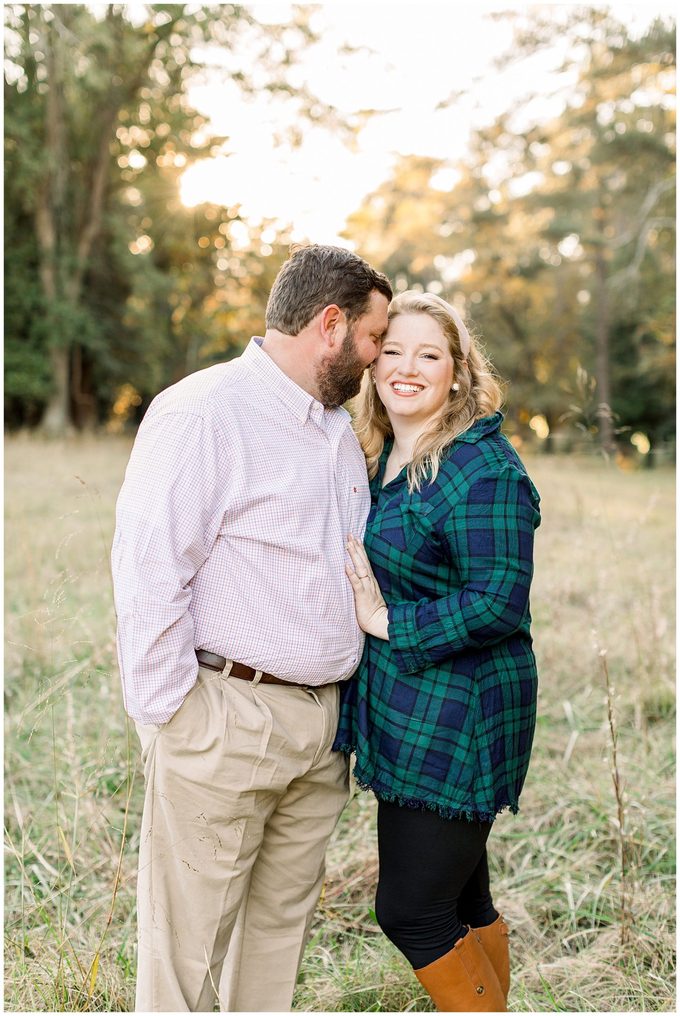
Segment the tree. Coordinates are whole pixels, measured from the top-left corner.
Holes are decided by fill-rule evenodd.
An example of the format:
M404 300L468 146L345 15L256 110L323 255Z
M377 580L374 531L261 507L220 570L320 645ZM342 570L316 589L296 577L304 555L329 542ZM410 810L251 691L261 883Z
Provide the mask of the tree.
M668 438L673 432L674 240L674 122L672 112L674 31L662 22L655 22L641 39L632 38L616 20L594 9L532 11L519 15L514 57L526 59L541 45L554 42L558 33L567 39L569 81L558 112L537 124L515 108L472 135L468 154L456 163L408 158L398 163L392 178L367 199L348 223L348 235L403 276L403 285L429 288L458 303L484 340L500 373L511 380L511 419L520 431L539 415L552 435L574 400L571 388L583 368L597 379L597 433L604 449L613 450L616 428L641 428L653 443ZM441 191L445 172L455 181Z
M93 423L102 413L102 402L112 398L118 353L131 353L142 336L136 328L149 319L150 306L140 309L141 298L153 304L155 325L144 330L151 375L166 376L161 360L172 355L167 340L176 337L181 314L199 338L205 327L198 311L214 294L215 231L219 224L180 207L176 184L181 171L194 160L217 152L223 139L209 137L204 118L188 105L187 87L216 49L230 57L229 75L245 93L256 87L243 67L254 61L258 70L257 87L290 97L302 114L340 124L336 114L302 89L292 90L286 79L297 49L312 40L306 9L296 8L291 25L261 27L244 7L161 4L133 7L111 3L102 13L86 5L11 5L7 10L7 64L5 83L6 164L11 170L6 191L6 249L18 244L25 256L16 264L8 257L6 283L10 293L8 390L17 394L25 386L28 363L41 361L33 386L34 400L44 402L43 427L57 433L73 422L81 426ZM34 270L40 287L21 294L23 282ZM197 361L189 348L170 375ZM34 249L24 250L28 230ZM178 234L189 224L187 239Z
M612 364L611 338L618 333L618 350L636 363L636 372L648 365L637 358L635 336L650 332L640 315L643 277L650 281L658 299L665 303L674 270L673 253L675 165L673 104L675 28L658 19L641 38L632 38L615 18L600 9L586 8L567 13L560 32L570 40L570 57L564 68L577 74L560 117L526 132L526 172L538 179L525 202L538 213L551 212L541 236L561 276L568 263L581 269L582 286L576 295L585 303L581 323L593 343L593 371L597 384L600 443L606 452L614 451L614 421L627 419L627 402L612 385L622 381L627 372L616 374ZM512 59L522 58L555 39L556 23L540 14L528 15L516 35ZM667 344L667 332L658 336L664 361ZM624 334L630 337L625 355L620 343ZM648 325L660 317L654 311ZM650 420L657 415L650 404Z

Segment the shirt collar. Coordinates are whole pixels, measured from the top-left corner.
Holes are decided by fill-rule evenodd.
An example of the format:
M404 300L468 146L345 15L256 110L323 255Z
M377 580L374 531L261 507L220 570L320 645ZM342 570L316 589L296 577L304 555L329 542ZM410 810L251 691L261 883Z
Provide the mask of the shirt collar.
M499 410L492 415L477 420L465 431L456 437L451 447L457 442L476 443L483 437L500 429L504 416ZM380 489L381 479L383 475L386 461L393 444L393 437L385 438L383 449L379 458L378 469L371 482L371 488L375 491ZM403 471L390 483L396 484L397 479L405 480L407 472Z
M347 423L351 416L344 408L328 409L291 379L262 348L263 337L254 336L241 355L242 359L250 368L290 410L303 424L310 418L323 430L337 418Z
M466 430L455 438L455 442L475 443L485 436L499 430L504 418L503 414L499 411L490 416L484 417L477 420Z

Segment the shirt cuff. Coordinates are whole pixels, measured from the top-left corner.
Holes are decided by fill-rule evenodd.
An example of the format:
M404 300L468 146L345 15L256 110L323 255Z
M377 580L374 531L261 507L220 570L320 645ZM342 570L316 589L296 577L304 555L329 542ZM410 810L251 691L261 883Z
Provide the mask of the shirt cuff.
M413 673L423 669L429 662L425 653L418 647L418 631L416 621L416 613L418 604L414 602L405 602L388 605L388 631L391 654L400 670L405 673Z
M400 671L407 674L419 672L469 645L466 627L462 615L458 614L458 624L451 614L440 617L437 601L422 600L415 602L403 602L388 606L389 642L393 658Z

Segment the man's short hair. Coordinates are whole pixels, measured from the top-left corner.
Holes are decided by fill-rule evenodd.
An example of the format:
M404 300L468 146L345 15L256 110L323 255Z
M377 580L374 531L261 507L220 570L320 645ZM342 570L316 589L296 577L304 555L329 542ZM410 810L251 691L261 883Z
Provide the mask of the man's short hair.
M343 248L314 244L296 248L279 271L270 293L265 316L266 326L289 335L297 335L326 305L337 304L347 317L350 325L369 309L371 291L378 290L390 301L393 295L390 283L385 275L375 270L361 257Z

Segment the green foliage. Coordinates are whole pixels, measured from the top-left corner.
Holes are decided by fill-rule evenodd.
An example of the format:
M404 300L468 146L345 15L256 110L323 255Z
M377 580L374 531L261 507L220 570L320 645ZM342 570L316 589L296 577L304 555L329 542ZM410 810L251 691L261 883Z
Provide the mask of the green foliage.
M235 5L91 6L6 4L5 158L6 420L10 426L33 425L55 401L78 427L125 420L113 410L123 390L134 389L138 415L157 391L187 373L234 354L261 328L268 288L288 248L288 231L245 221L237 200L230 206L183 207L178 194L180 175L195 161L229 151L227 138L211 137L204 119L188 102L187 85L202 74L215 46L230 57L224 75L247 96L262 88L296 109L300 122L322 122L348 137L352 126L288 78L298 53L315 38L308 21L313 8L294 6L289 25L259 26L249 9ZM521 104L471 136L468 155L456 162L408 156L350 219L347 233L362 254L387 271L398 289L421 285L459 302L509 386L508 413L513 428L523 439L532 438L531 418L544 415L552 436L571 443L575 379L582 368L597 380L596 402L609 403L622 450L634 429L644 432L653 446L669 446L674 430L674 28L660 19L639 39L600 8L557 6L515 11L516 36L510 60L526 60L560 36L567 40L561 108L538 123ZM447 183L441 170L455 171L456 183ZM589 433L603 428L596 411ZM97 180L102 181L101 206L96 208Z
M283 238L263 255L256 231L248 249L235 246L226 225L240 220L239 208L183 207L179 199L179 176L195 161L220 153L225 139L209 135L205 120L188 102L187 89L217 48L231 56L227 76L246 93L263 89L289 97L301 115L349 129L334 112L303 89L292 91L286 78L300 48L314 40L305 8L296 8L291 26L260 26L246 8L234 5L112 5L96 10L86 5L14 5L6 7L6 76L5 83L6 185L5 248L9 253L5 283L12 303L8 330L7 420L11 427L33 422L42 408L58 430L69 421L84 427L109 419L122 385L133 385L144 405L157 391L191 371L240 348L260 325L264 305L260 279L275 273L256 256L281 264ZM229 314L224 298L226 275L239 281L237 312ZM251 331L237 331L245 316L250 327ZM250 77L254 59L258 81ZM248 302L250 315L238 312Z
M31 424L39 422L43 406L52 388L50 365L46 357L46 306L37 275L38 268L34 245L26 225L26 217L20 214L9 215L9 194L13 182L6 177L5 236L4 272L5 278L4 327L5 344L4 349L5 418Z
M49 367L44 358L45 336L42 324L45 314L41 292L35 278L36 267L29 244L24 241L5 247L5 278L7 283L4 308L5 362L5 395L8 400L40 401L46 397L50 387Z

